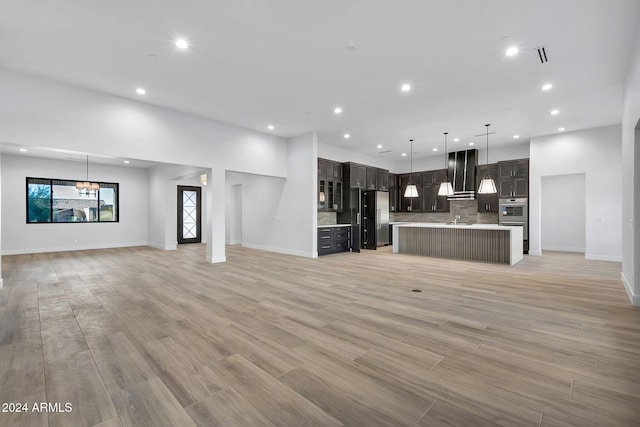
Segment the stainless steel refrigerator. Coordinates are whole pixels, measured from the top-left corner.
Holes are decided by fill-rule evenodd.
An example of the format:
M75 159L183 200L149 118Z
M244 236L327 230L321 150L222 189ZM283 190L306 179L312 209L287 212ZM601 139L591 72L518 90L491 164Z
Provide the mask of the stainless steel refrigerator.
M389 244L389 193L381 191L364 191L362 194L362 206L361 210L362 224L362 231L361 235L362 243L362 248L369 249L375 249L380 246L385 246Z

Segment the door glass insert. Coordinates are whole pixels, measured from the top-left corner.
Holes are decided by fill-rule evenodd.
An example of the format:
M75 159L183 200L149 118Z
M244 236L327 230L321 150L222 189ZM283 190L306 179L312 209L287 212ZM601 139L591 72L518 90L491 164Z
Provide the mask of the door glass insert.
M197 224L196 216L197 212L197 195L196 191L183 191L183 222L182 235L183 239L190 239L198 237L196 228Z

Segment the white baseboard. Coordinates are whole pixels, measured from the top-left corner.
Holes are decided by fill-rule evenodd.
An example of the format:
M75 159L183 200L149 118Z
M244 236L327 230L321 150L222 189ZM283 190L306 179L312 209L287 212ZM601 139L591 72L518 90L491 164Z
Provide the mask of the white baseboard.
M547 250L552 251L573 252L585 253L585 248L583 247L574 247L554 246L546 246L542 248L542 251Z
M44 253L55 252L76 251L100 249L122 248L126 247L149 246L148 242L130 242L126 243L114 243L102 244L80 245L58 247L42 248L11 249L5 249L2 251L2 255L16 255L27 254Z
M207 256L206 259L207 262L212 263L222 263L226 262L226 256L218 257L211 257Z
M308 252L304 251L294 250L283 248L273 247L264 245L260 245L248 243L242 243L242 247L250 248L251 249L255 249L284 254L304 257L309 258L314 258L314 251L310 251ZM317 257L317 251L316 254Z
M601 254L592 254L586 253L585 255L585 259L592 260L608 261L613 262L622 262L622 260L621 256L616 256Z
M535 256L542 256L542 252L538 250L529 250L529 251L528 255Z
M638 295L634 294L633 289L623 272L621 272L621 279L629 297L631 304L635 306L640 306L640 295Z
M227 243L225 244L230 245L237 245L242 244L242 240L230 240L225 242Z
M148 245L149 246L157 249L164 250L177 250L177 245L169 245L153 242L149 242Z

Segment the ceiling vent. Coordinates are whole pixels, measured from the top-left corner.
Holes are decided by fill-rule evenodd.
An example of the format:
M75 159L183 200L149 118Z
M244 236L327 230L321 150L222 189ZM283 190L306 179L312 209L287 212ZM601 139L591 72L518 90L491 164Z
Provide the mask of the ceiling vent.
M387 150L383 151L380 151L379 154L384 154L392 152L394 150Z
M537 48L537 53L538 51L539 58L542 64L547 63L548 61L546 50L544 46L542 46Z

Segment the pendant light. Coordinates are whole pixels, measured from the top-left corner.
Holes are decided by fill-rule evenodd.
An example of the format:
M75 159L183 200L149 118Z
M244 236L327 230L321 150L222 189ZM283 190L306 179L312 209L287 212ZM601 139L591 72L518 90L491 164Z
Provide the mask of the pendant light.
M92 193L96 193L100 188L99 183L90 183L88 176L88 165L89 159L87 154L86 159L86 181L82 182L76 182L76 188L79 194L88 196Z
M411 146L410 169L410 173L409 177L408 184L405 190L404 195L405 198L415 198L419 197L418 194L417 188L415 184L411 184L412 172L412 160L413 150L412 146L413 142L413 139L410 139Z
M447 142L447 138L448 132L444 132L445 142L445 148L444 152L445 162L445 177L444 181L440 185L440 187L438 192L438 196L452 196L454 193L452 186L448 179L448 173Z
M493 194L497 193L496 187L494 181L488 173L483 178L480 183L478 194ZM485 124L486 128L486 153L487 151L486 158L486 164L489 164L488 160L489 158L488 154L489 152L489 128L490 124Z

